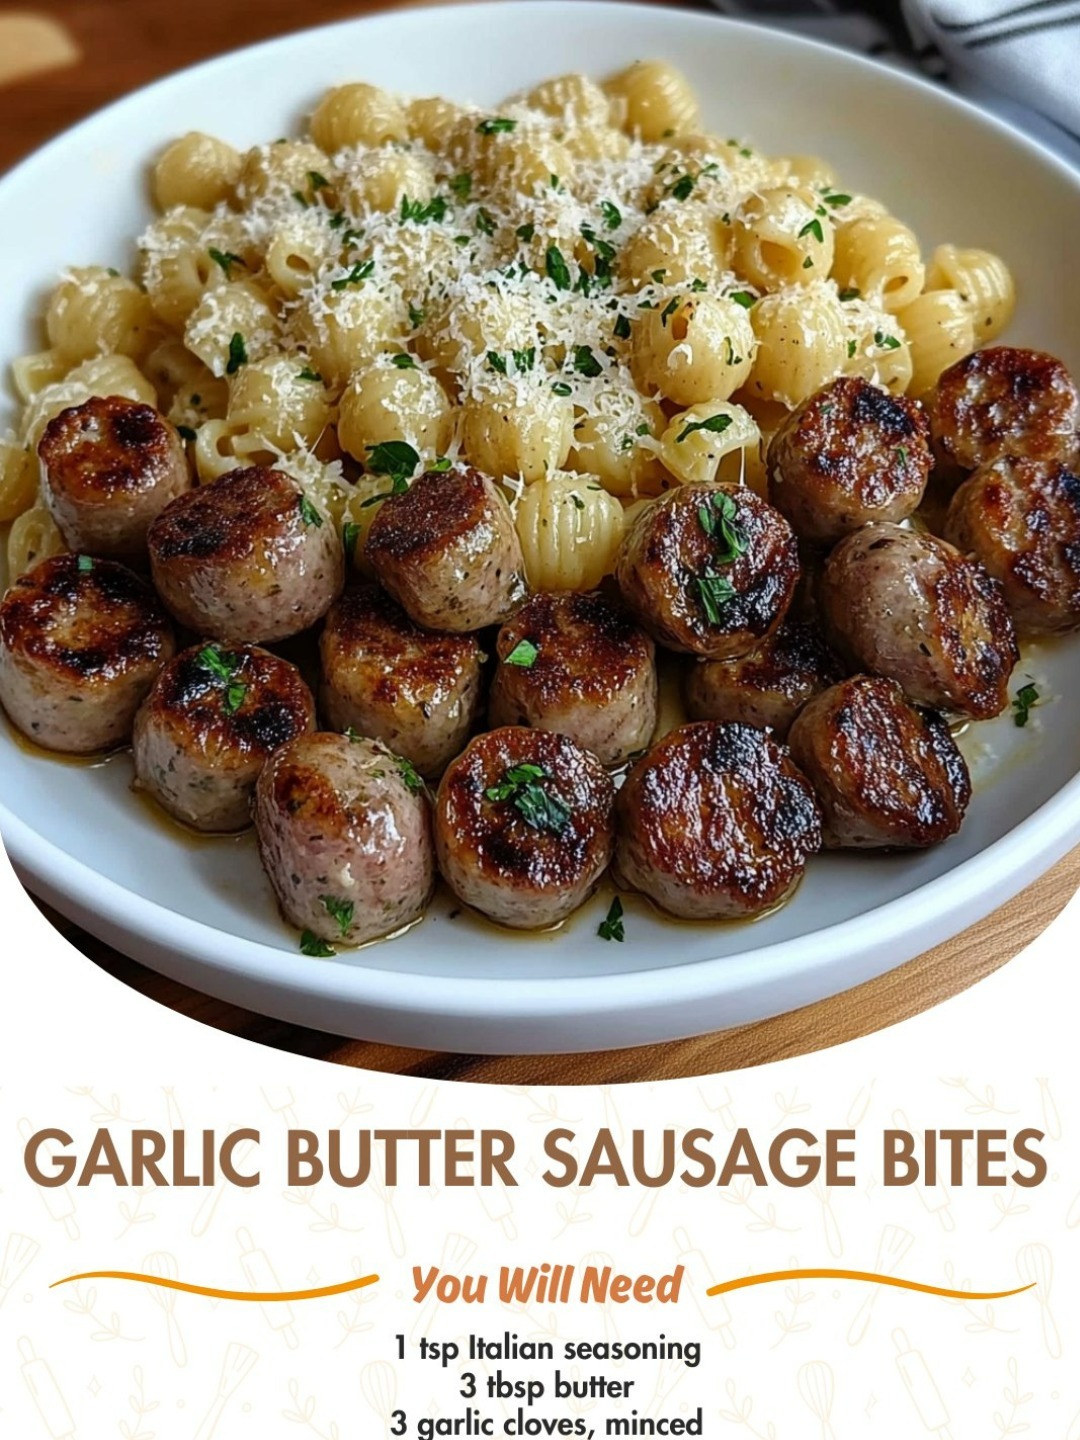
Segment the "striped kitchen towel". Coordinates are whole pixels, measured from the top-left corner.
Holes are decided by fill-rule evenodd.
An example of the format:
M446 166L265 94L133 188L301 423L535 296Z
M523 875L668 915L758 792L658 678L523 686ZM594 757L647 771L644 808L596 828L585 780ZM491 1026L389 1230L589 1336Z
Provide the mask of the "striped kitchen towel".
M859 50L874 57L917 66L1034 135L1078 164L1080 157L1080 0L875 0L713 0L719 10L733 17L788 28L816 39Z

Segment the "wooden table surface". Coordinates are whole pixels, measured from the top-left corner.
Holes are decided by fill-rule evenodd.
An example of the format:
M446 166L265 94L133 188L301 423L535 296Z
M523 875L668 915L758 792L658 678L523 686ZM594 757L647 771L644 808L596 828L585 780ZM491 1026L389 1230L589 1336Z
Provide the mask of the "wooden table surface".
M344 1039L272 1021L213 1000L159 976L106 947L57 916L50 917L70 940L116 979L198 1021L269 1046L356 1067L428 1077L516 1084L609 1083L667 1078L743 1068L839 1043L901 1021L963 990L1006 962L1039 933L1080 886L1080 849L1019 898L970 931L887 976L828 1001L780 1018L722 1034L643 1049L573 1057L483 1057L406 1050ZM355 0L310 0L299 12L291 0L262 0L258 6L215 5L179 6L175 0L24 0L18 8L0 6L0 170L101 105L164 74L217 53L297 28L406 4L411 0L359 3ZM709 8L704 0L688 7Z

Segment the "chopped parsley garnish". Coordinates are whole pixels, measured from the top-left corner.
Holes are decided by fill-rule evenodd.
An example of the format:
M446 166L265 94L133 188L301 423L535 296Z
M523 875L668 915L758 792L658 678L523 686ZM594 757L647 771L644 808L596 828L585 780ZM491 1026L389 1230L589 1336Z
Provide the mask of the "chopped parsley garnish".
M600 207L606 227L610 230L618 230L622 224L623 217L621 212L616 205L609 201L603 201Z
M504 664L518 668L531 669L535 663L539 653L538 648L534 643L526 639L522 639L510 652L504 659Z
M597 931L598 936L606 941L613 941L621 943L625 940L625 934L623 917L625 912L621 901L617 896L611 904L606 917L600 924Z
M691 197L696 185L696 180L694 176L688 173L678 179L670 189L671 197L679 201L685 201Z
M247 693L247 686L241 682L234 682L227 685L222 705L223 714L230 717L236 714L242 706Z
M532 372L535 368L537 353L536 347L532 346L524 350L516 350L512 351L515 367L519 374Z
M663 328L666 328L669 321L681 307L683 301L678 297L672 299L662 312L661 319Z
M496 352L487 352L486 361L488 369L505 377L508 373L508 367L506 358Z
M907 465L909 458L909 453L906 446L900 445L895 448L895 453L898 460L901 465Z
M853 358L857 351L858 346L856 340L850 338L847 343L847 352L848 358Z
M78 572L83 574L90 573L94 570L94 561L92 557L88 555L80 554L77 559L77 568Z
M458 199L464 202L468 201L471 195L473 186L473 177L471 172L465 170L452 178L449 183L452 191Z
M243 335L239 331L232 335L229 345L228 358L226 369L226 374L232 376L244 365L248 362L248 356Z
M525 822L535 829L559 835L564 832L571 819L571 811L560 799L545 788L544 783L550 778L542 767L526 763L507 770L501 783L484 791L486 798L494 803L510 800Z
M1040 698L1038 690L1035 684L1029 682L1018 691L1012 703L1014 714L1014 723L1017 728L1023 728L1027 726L1031 710L1037 706Z
M447 473L453 468L453 462L449 456L441 456L436 459L430 468L430 473L434 473L438 474Z
M405 441L387 441L379 444L367 446L367 469L373 473L389 477L394 483L393 494L402 493L415 472L420 460L418 452Z
M560 381L553 384L552 389L554 394L562 398L570 397L572 393L572 388L569 384Z
M627 316L620 314L616 320L614 328L614 333L617 338L625 340L631 338L632 331L631 322Z
M226 277L229 278L232 266L245 264L242 257L231 252L224 252L211 246L207 252L212 261L221 268Z
M353 920L355 909L354 901L341 900L329 895L320 896L321 902L330 917L338 924L342 937L346 937Z
M395 354L392 358L392 365L399 370L417 370L416 359L411 354L404 352Z
M359 285L372 276L375 270L375 260L369 260L365 262L359 262L345 275L331 282L331 289L339 292L353 285Z
M715 434L721 434L732 425L732 417L724 414L718 414L701 421L690 421L677 438L677 443L684 443L692 434L703 431Z
M311 930L304 930L301 936L299 948L303 955L314 958L332 958L337 954L332 946L318 937Z
M525 243L529 243L534 239L536 231L535 225L531 223L526 223L517 228L516 233L517 238Z
M297 379L304 381L316 383L321 383L323 379L322 375L309 366L298 372Z
M826 193L823 197L825 204L837 208L845 206L851 203L852 196L845 193L835 192L837 193Z
M480 207L477 213L475 222L477 230L490 237L495 234L497 227L497 221L490 211L484 207Z
M814 262L812 258L808 255L803 259L802 268L806 269L813 268Z
M445 220L449 204L444 197L436 196L429 202L418 200L412 200L403 195L399 216L401 223L412 221L418 224L433 222L440 223Z
M422 793L425 788L424 781L412 763L404 757L396 756L395 761L400 777L408 790L412 793Z
M197 439L197 433L195 429L183 424L177 425L177 432L184 441L193 442Z
M696 277L691 283L690 288L693 293L703 293L708 289L706 282L699 277Z
M655 284L662 285L666 279L667 271L666 269L658 269L651 272L651 277Z
M343 546L347 560L351 561L354 557L361 530L359 523L350 521L344 524L342 534Z
M710 624L719 625L723 622L722 610L734 597L736 593L734 586L724 577L710 573L697 577L695 583L700 601Z
M313 170L308 172L308 181L312 192L330 188L328 180L319 172Z
M736 523L737 507L733 498L725 492L717 492L703 502L698 511L699 521L704 532L712 539L719 537L724 547L716 551L715 562L719 564L730 564L746 552L748 543L745 534Z
M113 278L120 278L120 271L116 268L111 266L107 268L107 273Z
M512 133L518 127L518 120L500 117L492 117L481 122L477 127L477 133L484 136L490 136L501 133Z
M603 374L603 368L590 346L584 345L575 347L574 358L574 370L588 378L595 378Z
M576 491L569 491L569 497L576 509L580 511L585 509L585 503Z
M750 292L745 290L741 290L732 293L727 297L743 308L750 309L756 302L757 298Z
M883 332L879 330L874 333L874 340L877 345L887 350L894 350L900 347L901 343L899 339L892 335Z
M419 327L423 324L426 317L426 312L423 308L417 307L410 303L408 310L410 323L414 329Z
M798 233L798 238L803 238L809 234L819 243L824 243L824 234L820 219L815 216L802 227Z
M560 290L569 290L572 284L570 271L562 251L556 246L552 246L547 250L546 259L546 274Z
M847 287L839 291L838 297L841 302L849 302L861 298L861 290L857 287Z
M240 664L239 658L236 654L221 651L216 645L205 645L196 658L198 665L216 678L227 684L232 681Z
M351 744L360 743L366 738L362 734L350 725L344 732L345 737L349 740Z
M321 528L324 523L324 518L306 494L300 497L300 514L305 527Z
M726 363L731 366L737 366L743 362L743 357L735 353L732 341L730 337L725 337L725 353Z

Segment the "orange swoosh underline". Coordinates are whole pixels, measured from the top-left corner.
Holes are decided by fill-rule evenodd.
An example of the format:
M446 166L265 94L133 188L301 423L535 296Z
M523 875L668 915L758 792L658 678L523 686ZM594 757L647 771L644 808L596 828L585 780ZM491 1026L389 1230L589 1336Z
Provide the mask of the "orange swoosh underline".
M161 1288L220 1299L264 1303L276 1303L324 1298L352 1292L376 1283L380 1277L374 1274L329 1286L295 1291L267 1292L236 1291L192 1284L166 1278L134 1272L114 1271L99 1271L69 1276L50 1284L50 1288L86 1280L110 1279L147 1284Z
M892 1287L954 1299L987 1301L1008 1298L1035 1288L1035 1282L1014 1289L995 1292L975 1292L928 1285L871 1272L830 1268L814 1268L772 1272L754 1275L712 1286L706 1292L710 1297L756 1286L789 1280L810 1279L841 1279Z

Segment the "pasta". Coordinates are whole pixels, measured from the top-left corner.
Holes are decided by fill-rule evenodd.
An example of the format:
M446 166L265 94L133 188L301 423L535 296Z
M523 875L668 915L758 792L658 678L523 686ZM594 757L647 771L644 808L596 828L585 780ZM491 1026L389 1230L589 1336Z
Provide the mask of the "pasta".
M26 573L43 560L66 551L66 547L56 523L44 505L35 504L16 518L9 532L6 550L8 579L13 580Z
M816 155L769 156L741 140L705 132L693 87L670 63L646 60L602 82L579 73L556 76L488 110L437 97L408 99L366 82L333 87L314 107L306 133L239 151L224 138L190 131L157 156L150 179L160 214L141 237L134 279L97 265L67 271L47 303L42 347L12 364L20 412L0 447L0 524L14 522L11 559L20 566L59 543L38 503L36 447L50 419L93 395L124 395L156 406L180 429L199 480L209 483L241 464L287 467L352 539L354 566L363 570L362 541L390 484L372 457L383 450L410 457L395 486L429 467L469 462L510 489L532 584L588 588L610 571L626 514L676 484L718 480L762 486L764 448L791 409L839 374L860 375L895 394L926 392L946 365L1002 331L1016 302L1008 266L987 251L940 244L925 267L915 234Z

